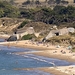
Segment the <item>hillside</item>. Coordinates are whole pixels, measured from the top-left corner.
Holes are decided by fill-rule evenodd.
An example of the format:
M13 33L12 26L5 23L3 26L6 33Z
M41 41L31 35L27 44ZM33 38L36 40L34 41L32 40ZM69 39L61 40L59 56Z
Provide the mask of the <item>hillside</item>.
M16 3L22 3L28 0L15 0ZM73 0L64 0L69 2L72 3L73 3ZM40 2L44 2L46 0L39 0ZM37 0L33 0L35 1ZM31 1L32 0L30 0L30 1Z
M23 28L17 29L18 34L20 32L25 32L23 31L27 30L28 27L33 27L36 34L37 33L42 33L40 35L44 36L43 37L47 35L51 29L53 25L49 25L45 23L41 22L30 22L26 24Z
M0 32L10 33L14 32L12 31L17 28L24 20L25 19L12 18L0 18Z
M6 1L11 2L9 1L16 3L16 4L20 4L20 5L28 0L0 0L1 1ZM73 0L65 0L63 1L68 1L69 3L73 3L75 1ZM38 0L41 2L45 2L45 0ZM29 0L31 1L33 0L31 0ZM35 1L37 0L34 0Z
M31 22L27 23L23 28L16 29L18 28L18 25L19 27L24 20L25 22L25 19L21 19L15 18L11 19L13 18L1 18L0 21L0 34L2 32L6 33L10 34L8 33L13 34L13 30L17 29L17 30L21 32L21 31L25 32L23 31L27 30L28 27L33 27L35 32L36 33L37 33L41 32L40 37L36 38L36 40L40 40L48 35L48 34L53 27L54 25L47 24L42 22ZM67 35L57 36L53 37L47 40L47 42L54 44L58 44L63 45L61 44L66 45L70 45L70 44L74 46L75 42L75 33L72 33ZM63 27L59 27L59 28L63 28L64 26ZM31 34L31 36L32 36L32 35Z
M40 33L40 36L44 37L43 38L47 36L50 31L53 27L55 24L58 28L59 29L60 29L64 27L74 27L75 29L75 7L71 6L66 7L64 6L56 6L52 9L49 7L38 8L30 9L18 9L10 4L11 3L6 2L8 3L4 2L0 2L0 6L1 4L0 9L1 9L0 12L0 32L3 32L13 34L15 31L16 29L20 34L20 32L24 32L28 27L33 27L35 31L35 33ZM48 40L50 42L55 44L59 43L63 43L62 39L68 41L70 45L72 42L74 45L75 40L74 40L75 38L73 38L75 37L71 38L71 35L67 37L70 37L70 41L69 39L67 40L66 34L64 39L63 37L64 37L63 35L61 39L61 36L57 37L54 38L54 37ZM26 1L24 0L19 1L21 0L15 0L15 2L17 2L21 3L23 1ZM28 22L24 22L27 20L26 19L31 21ZM74 33L73 35L75 35Z
M27 24L26 23L25 27L33 27L36 33L37 32L46 31L50 30L50 29L52 26L42 22L32 22Z

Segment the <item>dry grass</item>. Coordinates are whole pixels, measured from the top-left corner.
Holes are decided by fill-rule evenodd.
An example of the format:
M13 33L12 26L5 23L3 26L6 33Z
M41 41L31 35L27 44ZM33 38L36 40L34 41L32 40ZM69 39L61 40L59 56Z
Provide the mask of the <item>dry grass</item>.
M69 45L74 45L75 43L75 37L72 36L68 34L69 35L66 35L56 36L49 39L48 41L54 44L58 44Z
M51 30L49 29L53 26L43 23L44 22L32 22L27 24L26 23L25 27L33 27L36 33L37 32L41 32L39 31L45 32L43 31Z

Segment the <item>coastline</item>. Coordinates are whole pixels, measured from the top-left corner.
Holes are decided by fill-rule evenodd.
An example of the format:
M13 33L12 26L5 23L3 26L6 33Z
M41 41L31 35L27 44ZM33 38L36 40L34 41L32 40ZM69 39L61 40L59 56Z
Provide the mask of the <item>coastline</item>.
M15 47L28 48L28 49L31 49L31 50L34 49L34 50L37 50L37 52L33 52L33 54L35 54L35 55L39 55L39 56L45 56L45 57L49 57L49 58L57 58L57 59L65 60L70 62L75 62L75 56L73 56L75 53L69 53L69 50L66 50L65 48L61 47L60 48L56 48L56 46L53 45L51 45L49 47L41 45L38 46L39 45L31 44L31 42L28 42L28 40L27 41L23 40L23 41L20 41L18 42L16 41L16 42L8 42L8 43L5 43L3 45L9 46L10 48L11 46L15 46ZM66 51L66 54L63 54L60 52L62 50ZM25 52L22 52L20 54L24 54ZM53 52L58 51L56 53ZM17 43L16 43L17 42Z
M63 72L59 71L61 70L56 70L56 68L50 67L44 67L42 68L18 68L13 70L20 70L33 71L38 70L49 73L53 75L70 75Z
M75 59L71 59L71 58L65 55L57 54L52 54L44 52L36 52L38 53L33 53L33 54L41 56L49 57L50 58L54 58L67 61L70 62L75 62Z
M31 52L28 52L28 53L37 55L42 56L48 57L51 58L55 58L68 61L71 62L75 62L75 56L72 55L75 54L75 53L69 53L69 50L65 50L67 49L62 46L59 48L56 47L58 46L51 45L47 46L47 45L40 44L36 44L36 42L34 42L34 43L28 40L23 40L21 41L5 42L0 45L5 45L9 47L10 48L12 46L26 48L28 48L32 50L33 49L38 51L33 52L35 51ZM53 67L55 68L51 68L47 67L49 68L37 68L40 70L51 73L55 75L64 75L62 74L67 75L72 75L70 74L66 74L65 72L61 72L60 69L58 72L57 68ZM28 54L25 52L17 52L17 54L21 55L22 54ZM66 51L66 54L63 54L59 51L63 50ZM75 66L74 65L74 67L75 67ZM65 68L64 67L64 69L65 69ZM67 69L68 71L68 68ZM61 73L58 73L59 72ZM74 73L75 75L75 72Z

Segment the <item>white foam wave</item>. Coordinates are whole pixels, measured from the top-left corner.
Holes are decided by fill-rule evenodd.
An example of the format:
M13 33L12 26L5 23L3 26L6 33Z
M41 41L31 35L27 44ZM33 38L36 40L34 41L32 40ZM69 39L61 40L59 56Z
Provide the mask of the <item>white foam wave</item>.
M55 63L54 62L50 62L46 60L34 57L30 57L30 58L40 61L45 62L49 64L53 64L51 65L55 66Z

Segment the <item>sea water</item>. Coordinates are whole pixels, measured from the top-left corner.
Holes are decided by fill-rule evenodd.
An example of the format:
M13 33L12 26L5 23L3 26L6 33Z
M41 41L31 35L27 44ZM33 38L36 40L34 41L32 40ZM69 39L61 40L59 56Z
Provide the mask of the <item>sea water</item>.
M31 51L31 50L31 49L20 48L16 47L1 46L0 47L0 75L51 75L51 74L37 70L28 71L20 70L15 70L13 69L20 68L31 68L46 67L50 67L55 66L50 62L54 62L56 66L61 66L70 65L74 65L74 63L70 63L66 61L64 61L57 59L48 58L40 56L37 56L32 54L18 55L13 53L18 52L27 52ZM34 51L36 50L32 50L33 51Z
M22 56L13 54L16 52L22 52L25 51L23 52L27 51L25 52L30 51L32 50L28 49L14 47L2 46L0 46L0 47L0 75L51 75L48 73L37 70L38 71L34 70L36 71L27 71L19 70L15 70L13 69L20 68L32 68L41 67L48 66L52 66L52 65L47 63L32 59L33 58L29 58ZM38 65L37 63L38 61Z

